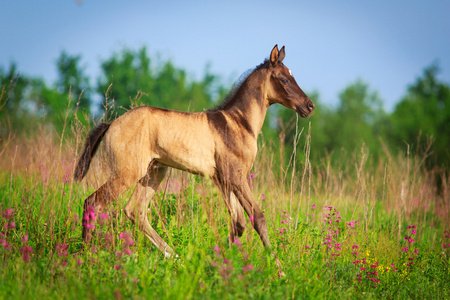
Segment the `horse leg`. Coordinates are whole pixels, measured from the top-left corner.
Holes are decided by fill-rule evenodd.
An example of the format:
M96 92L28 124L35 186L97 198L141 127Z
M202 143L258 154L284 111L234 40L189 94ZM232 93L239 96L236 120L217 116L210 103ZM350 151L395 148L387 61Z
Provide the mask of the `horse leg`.
M244 213L241 206L234 193L230 191L229 184L220 180L219 175L213 179L216 185L220 190L224 198L225 203L227 210L231 217L229 243L232 244L236 236L241 237L245 229L245 218Z
M244 212L242 208L242 207L237 199L235 194L231 192L230 194L229 201L229 211L231 218L231 225L230 242L234 241L235 236L240 237L241 237L245 229L245 219Z
M116 176L111 176L105 184L104 184L96 191L84 200L83 214L82 225L83 223L82 237L85 242L90 242L92 238L92 232L95 227L94 223L96 218L97 218L96 214L104 208L111 202L116 199L122 193L126 191L130 186L126 184Z
M248 216L254 219L253 226L259 235L263 243L263 245L270 248L271 246L268 235L267 223L264 215L254 199L248 184L245 180L239 180L241 181L231 185L233 192L237 197L239 199L240 203L246 212Z
M124 210L126 215L133 223L138 225L138 227L151 242L168 258L174 255L176 255L172 248L162 239L150 224L148 220L148 208L149 202L154 195L160 183L164 178L168 167L155 167L154 165L150 165L147 173L137 184L132 196L126 205Z

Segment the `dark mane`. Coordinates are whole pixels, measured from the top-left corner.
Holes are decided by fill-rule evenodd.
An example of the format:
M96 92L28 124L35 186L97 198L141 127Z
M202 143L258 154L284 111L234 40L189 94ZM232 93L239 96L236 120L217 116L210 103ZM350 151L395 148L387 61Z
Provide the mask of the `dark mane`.
M241 74L237 80L236 80L231 89L231 90L220 103L212 108L207 110L208 111L215 111L224 109L227 105L234 97L235 96L242 85L250 76L252 74L256 71L264 68L268 68L269 64L269 59L265 59L263 63L260 64L254 68L248 70Z

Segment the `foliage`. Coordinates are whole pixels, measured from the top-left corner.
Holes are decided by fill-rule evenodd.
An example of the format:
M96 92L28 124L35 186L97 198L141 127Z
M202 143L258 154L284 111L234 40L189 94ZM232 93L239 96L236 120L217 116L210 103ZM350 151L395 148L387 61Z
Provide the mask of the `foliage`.
M432 137L434 141L433 153L435 153L433 161L428 161L428 165L446 166L447 168L450 164L450 86L438 80L437 76L439 69L437 65L432 65L425 69L422 76L417 78L416 82L409 87L406 95L397 105L391 117L392 123L392 135L390 141L400 147L402 142L421 144L425 144L426 140Z
M211 74L207 70L203 80L190 82L185 71L177 68L169 61L163 63L161 67L157 68L152 66L152 61L148 55L145 46L136 52L125 48L120 54L115 54L110 58L101 63L103 74L98 83L98 93L105 95L103 103L103 107L107 97L113 99L116 107L130 108L134 99L148 105L179 110L200 111L211 106L214 100L212 95L214 87L216 86L217 77Z

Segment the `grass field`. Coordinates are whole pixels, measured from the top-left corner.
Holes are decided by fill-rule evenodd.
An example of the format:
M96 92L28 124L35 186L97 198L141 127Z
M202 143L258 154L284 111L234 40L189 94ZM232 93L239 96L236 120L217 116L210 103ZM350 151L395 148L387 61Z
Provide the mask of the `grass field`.
M377 298L450 299L450 180L441 171L428 171L423 168L423 157L408 153L393 157L386 151L385 159L373 166L365 148L355 152L354 158L340 164L326 159L316 166L309 163L309 137L302 136L296 150L305 158L302 163L292 163L280 167L275 163L284 152L278 147L260 142L260 151L249 179L255 198L265 213L273 246L271 250L265 250L249 220L244 235L230 246L227 240L229 219L222 197L209 180L172 170L149 208L150 222L179 255L179 259L166 259L127 219L122 210L132 191L127 192L105 213L95 216L96 238L93 244L83 247L81 236L82 201L104 182L108 173L100 154L94 161L87 177L81 184L71 181L82 134L56 137L43 128L36 137L3 139L0 150L0 226L0 264L0 299L89 298L131 298L142 299L163 298L264 299ZM282 263L280 268L276 263L276 257Z

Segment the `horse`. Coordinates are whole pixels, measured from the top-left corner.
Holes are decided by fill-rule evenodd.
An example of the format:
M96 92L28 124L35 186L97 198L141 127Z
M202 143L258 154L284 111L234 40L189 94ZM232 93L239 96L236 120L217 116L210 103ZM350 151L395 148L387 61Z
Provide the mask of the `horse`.
M285 46L280 49L275 45L267 59L253 70L225 99L221 104L212 109L200 112L190 113L148 106L143 106L132 109L110 123L99 123L89 134L84 145L82 154L75 168L74 179L81 182L88 171L91 160L103 138L112 174L101 187L85 199L83 208L82 235L84 241L89 244L93 235L92 215L101 211L121 194L136 184L135 190L124 208L125 214L167 258L176 255L173 249L162 239L150 224L147 217L149 203L170 167L211 178L222 194L231 220L229 242L241 236L245 228L245 211L265 247L271 248L265 216L255 201L248 183L247 178L257 154L257 138L270 105L277 103L297 112L303 119L312 114L315 107L310 98L304 93L295 80L291 71L282 63L285 56Z

